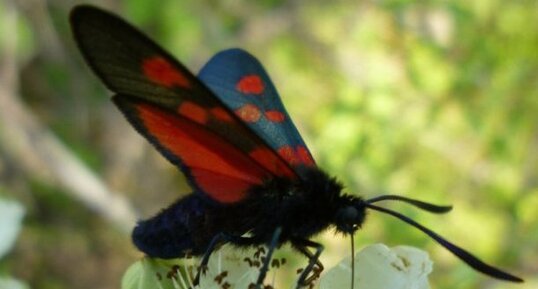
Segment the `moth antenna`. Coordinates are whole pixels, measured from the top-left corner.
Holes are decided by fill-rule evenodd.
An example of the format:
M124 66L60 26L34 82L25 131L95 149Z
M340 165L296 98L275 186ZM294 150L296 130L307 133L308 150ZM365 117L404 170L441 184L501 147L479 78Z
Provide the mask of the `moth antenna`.
M453 207L450 205L446 206L442 206L429 203L418 200L405 197L397 195L380 195L382 196L375 197L365 201L368 204L372 204L381 201L389 200L398 201L413 205L421 209L432 213L441 214L451 211Z
M500 279L513 282L523 282L523 279L520 278L503 271L485 263L465 250L443 238L441 236L406 216L394 211L368 203L364 205L371 209L391 215L418 229L429 236L449 251L471 267L480 272L489 276Z

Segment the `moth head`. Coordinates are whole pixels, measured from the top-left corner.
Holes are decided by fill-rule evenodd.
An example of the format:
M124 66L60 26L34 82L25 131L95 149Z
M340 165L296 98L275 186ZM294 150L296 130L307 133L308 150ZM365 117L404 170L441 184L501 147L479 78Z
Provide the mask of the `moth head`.
M366 207L364 202L362 199L345 195L344 194L343 200L339 205L335 213L334 220L336 227L337 231L341 232L345 234L354 234L356 230L360 228L365 219L366 215Z

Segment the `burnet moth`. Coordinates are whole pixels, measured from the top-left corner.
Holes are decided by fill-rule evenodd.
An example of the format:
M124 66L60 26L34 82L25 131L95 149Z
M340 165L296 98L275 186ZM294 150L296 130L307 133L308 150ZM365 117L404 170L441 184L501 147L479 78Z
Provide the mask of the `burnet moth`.
M288 242L299 252L308 258L308 263L299 277L297 287L310 284L323 268L318 259L323 249L322 245L310 240L315 235L331 227L338 232L353 236L364 221L367 210L382 212L395 217L425 233L477 271L502 280L521 282L520 278L489 265L425 227L397 212L377 205L382 201L400 201L433 213L447 213L451 206L439 206L395 195L385 195L366 200L344 192L341 184L318 167L284 107L268 75L256 58L241 49L225 50L215 55L202 69L197 77L168 53L138 30L117 16L92 6L79 6L73 9L70 18L75 40L87 63L110 90L116 93L112 100L138 132L143 136L167 159L185 174L193 190L191 194L181 198L152 218L138 222L132 234L133 244L150 257L175 258L190 255L202 257L201 269L207 264L210 255L217 245L228 243L241 247L267 245L269 249L255 286L260 288L266 275L273 250Z

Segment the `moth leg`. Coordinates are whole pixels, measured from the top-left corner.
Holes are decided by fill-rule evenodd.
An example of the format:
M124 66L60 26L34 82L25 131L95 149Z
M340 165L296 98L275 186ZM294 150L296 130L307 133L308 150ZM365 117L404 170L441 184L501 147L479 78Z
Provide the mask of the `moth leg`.
M268 252L263 261L263 265L260 270L260 275L259 273L258 279L256 283L256 289L261 289L263 284L263 281L269 269L269 265L272 257L272 255L277 245L282 231L282 227L277 227L273 233L273 235L271 241L268 245Z
M211 255L217 246L222 243L229 242L239 243L248 242L248 238L235 236L233 235L221 232L213 237L206 250L204 254L196 275L193 281L193 286L199 285L200 277L202 273L206 274L205 273L209 259Z
M295 239L291 242L295 248L309 259L309 262L306 268L302 271L300 276L297 282L297 288L311 285L313 281L319 277L324 268L323 264L319 261L319 257L324 249L323 245L306 239ZM310 252L306 247L310 247L315 249L315 253ZM309 277L308 275L312 272L313 272ZM318 266L315 269L314 266Z
M297 247L295 248L309 259L307 260L315 260L315 266L317 267L312 267L312 275L306 278L303 282L303 286L309 285L316 279L318 278L321 273L324 269L324 267L317 257L316 259L314 255L305 247Z
M193 281L193 286L197 286L199 283L201 273L205 273L209 259L210 256L215 249L216 245L220 243L227 240L228 239L227 234L223 233L218 233L220 234L215 235L212 239L204 254L196 275Z

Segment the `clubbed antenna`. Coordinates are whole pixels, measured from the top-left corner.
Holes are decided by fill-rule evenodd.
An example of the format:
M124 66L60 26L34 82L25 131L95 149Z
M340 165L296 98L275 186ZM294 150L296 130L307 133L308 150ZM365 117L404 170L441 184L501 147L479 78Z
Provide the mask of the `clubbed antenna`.
M397 200L406 202L428 211L436 213L443 213L449 211L451 207L445 206L438 206L411 199L395 196L387 195L368 200L365 202L365 206L370 209L391 215L422 231L436 241L442 246L459 258L464 262L474 269L489 276L500 279L513 282L523 282L522 279L485 263L465 250L454 244L427 228L413 220L395 211L374 205L372 203L383 200Z

